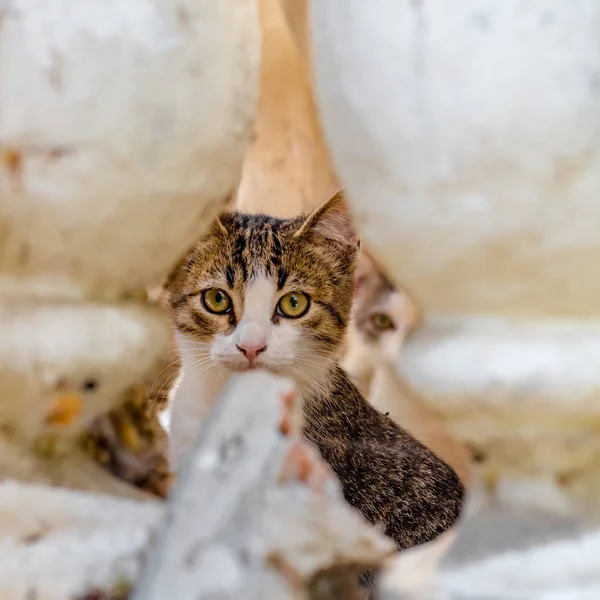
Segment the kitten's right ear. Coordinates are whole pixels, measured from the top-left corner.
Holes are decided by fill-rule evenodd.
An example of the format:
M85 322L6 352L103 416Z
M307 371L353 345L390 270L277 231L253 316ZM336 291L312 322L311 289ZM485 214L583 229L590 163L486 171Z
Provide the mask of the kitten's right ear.
M359 241L356 235L352 221L352 218L346 206L344 195L342 191L338 191L335 195L321 205L310 215L305 220L298 231L294 235L295 238L300 237L311 231L317 233L330 240L344 245L355 246L359 247Z

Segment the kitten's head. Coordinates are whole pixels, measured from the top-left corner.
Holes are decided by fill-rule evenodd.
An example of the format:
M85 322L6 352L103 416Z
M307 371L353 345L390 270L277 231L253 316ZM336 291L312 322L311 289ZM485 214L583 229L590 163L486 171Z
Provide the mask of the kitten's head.
M266 216L235 213L224 214L175 271L168 282L169 301L179 337L201 364L216 365L234 371L243 371L253 368L264 368L305 383L313 380L340 352L351 308L358 243L341 194L337 194L310 215L284 220Z
M363 248L356 269L355 292L352 311L353 325L359 335L359 340L376 352L378 358L395 360L405 336L420 323L421 317L418 307L404 291L392 284L372 257Z

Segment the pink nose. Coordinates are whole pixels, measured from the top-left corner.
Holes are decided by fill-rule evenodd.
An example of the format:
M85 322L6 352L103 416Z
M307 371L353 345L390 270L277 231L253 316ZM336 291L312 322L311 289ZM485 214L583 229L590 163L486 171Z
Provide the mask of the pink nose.
M263 344L255 344L248 342L236 345L239 351L251 361L255 359L258 355L266 350L267 346Z

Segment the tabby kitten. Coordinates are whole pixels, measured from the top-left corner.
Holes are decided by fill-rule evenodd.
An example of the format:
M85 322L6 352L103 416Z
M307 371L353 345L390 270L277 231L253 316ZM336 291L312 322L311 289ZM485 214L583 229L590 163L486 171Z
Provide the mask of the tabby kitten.
M283 220L262 215L224 214L173 273L167 287L183 367L182 380L174 391L170 433L175 444L185 438L183 446L190 443L227 373L262 368L294 379L302 399L305 438L314 444L340 480L345 498L371 522L380 524L401 549L431 540L453 525L462 509L463 486L453 469L364 399L338 363L351 310L358 245L341 194L337 194L309 216Z

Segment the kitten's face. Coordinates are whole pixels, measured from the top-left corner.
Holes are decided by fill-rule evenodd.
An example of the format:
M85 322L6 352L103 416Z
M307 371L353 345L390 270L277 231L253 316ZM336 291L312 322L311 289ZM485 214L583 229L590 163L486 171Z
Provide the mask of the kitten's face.
M360 336L361 341L377 351L381 358L387 358L394 360L407 333L419 324L420 314L416 305L407 294L392 284L367 254L363 252L360 257L356 273L356 288L352 312L354 324Z
M231 371L265 368L276 373L289 376L302 383L310 383L340 352L350 310L354 283L354 266L357 249L350 222L341 198L335 197L309 217L281 220L260 215L226 214L214 225L208 236L199 243L171 277L168 286L170 304L177 329L198 361L199 368L216 365Z

